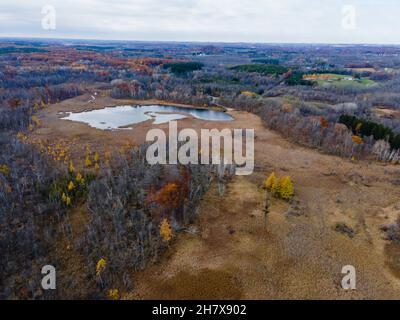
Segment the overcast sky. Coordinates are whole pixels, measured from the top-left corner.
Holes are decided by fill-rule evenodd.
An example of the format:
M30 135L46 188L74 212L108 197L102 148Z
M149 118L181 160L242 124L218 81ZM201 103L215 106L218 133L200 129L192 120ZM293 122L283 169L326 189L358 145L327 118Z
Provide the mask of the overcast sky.
M400 43L400 0L53 0L0 0L0 36L33 36L63 38L134 40L247 42L282 43ZM56 14L56 30L47 30L42 28L42 8L46 5L54 6Z

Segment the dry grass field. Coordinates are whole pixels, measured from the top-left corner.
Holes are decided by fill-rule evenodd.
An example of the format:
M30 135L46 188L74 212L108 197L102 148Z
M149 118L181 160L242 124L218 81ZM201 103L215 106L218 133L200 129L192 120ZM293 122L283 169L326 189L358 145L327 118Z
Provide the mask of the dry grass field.
M232 122L211 122L189 119L179 121L179 128L254 128L256 133L255 148L256 170L253 175L245 177L235 177L228 187L224 196L220 197L214 186L209 190L200 207L200 219L191 227L192 233L183 232L175 236L167 252L160 262L134 274L134 290L122 293L123 299L386 299L400 299L400 247L386 242L380 229L382 225L394 222L400 214L400 189L397 185L400 180L400 167L375 163L351 161L325 154L293 144L266 128L258 117L248 113L230 110L230 114L236 119ZM93 149L102 152L112 146L116 148L129 144L134 145L144 142L147 130L153 126L150 121L141 124L128 131L100 131L83 124L60 120L59 112L79 111L107 106L138 103L138 101L117 101L106 96L100 97L93 103L87 104L87 96L82 96L53 105L39 114L41 126L30 135L30 140L66 141L71 144L71 153L78 159L83 148L88 145ZM296 196L290 203L273 199L267 225L264 224L265 191L262 187L264 180L273 171L280 175L290 175L295 186ZM341 289L341 268L346 265L355 265L357 272L357 290L349 292ZM336 223L343 223L354 230L356 235L352 238L335 230ZM84 210L76 210L79 217L75 224L77 233L85 215ZM75 259L74 265L65 267L78 270L79 259ZM160 128L167 130L168 125L161 125Z

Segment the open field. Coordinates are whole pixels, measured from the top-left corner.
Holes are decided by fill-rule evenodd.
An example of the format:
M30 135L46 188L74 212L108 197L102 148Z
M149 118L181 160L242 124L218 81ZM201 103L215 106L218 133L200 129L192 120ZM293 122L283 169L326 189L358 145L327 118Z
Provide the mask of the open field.
M376 82L364 77L359 79L352 76L347 75L335 74L317 74L313 75L305 75L303 80L309 80L314 81L318 83L318 85L325 86L331 86L329 85L338 86L354 86L362 88L363 87L368 87L376 85Z
M397 110L390 108L382 106L383 107L377 107L373 110L374 112L378 117L392 119L400 119L400 110Z
M292 145L262 127L258 119L250 115L233 113L239 120L242 116L255 125L257 134L256 154L258 173L250 178L236 178L221 201L215 194L216 190L211 190L201 206L201 217L196 235L179 235L168 256L161 264L150 268L136 277L138 284L136 289L125 298L162 299L311 299L397 299L400 293L399 280L390 270L385 262L394 258L385 254L385 243L379 230L380 226L396 219L400 212L396 207L399 197L398 190L384 182L398 169L362 163L355 164ZM265 229L263 216L264 192L260 187L266 175L273 170L283 174L290 174L295 182L299 209L276 200ZM341 268L349 264L355 266L358 271L358 291L346 292L340 288ZM344 222L356 230L357 236L352 239L333 230L337 222ZM298 211L299 217L291 216L290 211ZM383 200L380 194L393 195Z
M374 73L378 71L375 68L371 67L365 67L363 68L348 68L348 70L349 70L356 73L361 73L365 72Z

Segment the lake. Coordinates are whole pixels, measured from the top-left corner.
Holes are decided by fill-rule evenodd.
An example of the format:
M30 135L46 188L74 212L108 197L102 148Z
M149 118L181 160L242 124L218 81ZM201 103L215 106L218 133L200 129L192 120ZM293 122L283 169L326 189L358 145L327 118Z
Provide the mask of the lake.
M86 123L91 127L103 130L128 129L127 126L144 122L153 119L153 124L161 124L190 117L190 116L200 120L213 121L231 121L235 119L228 114L220 111L204 109L199 109L187 107L182 107L162 105L139 105L135 106L124 106L108 107L101 109L81 112L79 113L66 112L69 115L60 119Z

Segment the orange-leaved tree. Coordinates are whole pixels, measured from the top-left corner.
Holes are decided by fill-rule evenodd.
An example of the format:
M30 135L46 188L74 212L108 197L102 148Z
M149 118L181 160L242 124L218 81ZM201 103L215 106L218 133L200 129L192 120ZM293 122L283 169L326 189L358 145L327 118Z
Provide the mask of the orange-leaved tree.
M157 197L156 201L160 204L169 209L177 209L180 204L180 198L179 189L177 183L167 183L160 191Z
M361 145L363 143L363 139L359 136L356 135L352 136L352 138L353 142L359 145Z
M328 128L329 125L328 122L325 117L321 116L320 118L320 122L321 128L325 129Z

